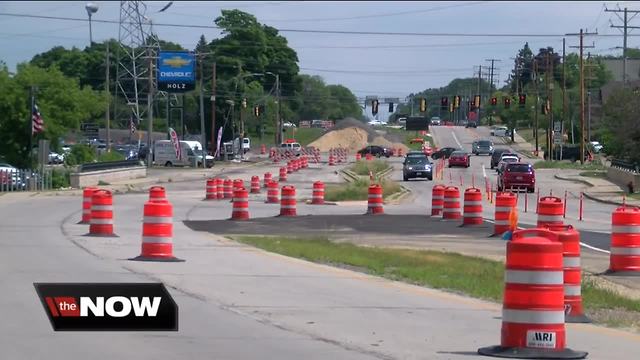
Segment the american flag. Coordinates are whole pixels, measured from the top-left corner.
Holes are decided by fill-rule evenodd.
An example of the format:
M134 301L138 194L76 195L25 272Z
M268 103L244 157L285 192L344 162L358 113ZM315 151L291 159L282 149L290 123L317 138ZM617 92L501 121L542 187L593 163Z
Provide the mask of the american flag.
M32 112L32 135L39 133L44 131L44 122L39 111L38 106L34 104L34 106Z
M136 129L135 123L133 119L133 117L131 117L130 120L130 131L132 134L135 133Z

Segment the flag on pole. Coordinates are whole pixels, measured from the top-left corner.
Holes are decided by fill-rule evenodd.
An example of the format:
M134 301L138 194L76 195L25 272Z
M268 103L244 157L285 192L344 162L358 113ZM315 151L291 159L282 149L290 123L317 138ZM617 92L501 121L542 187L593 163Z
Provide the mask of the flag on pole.
M131 117L130 120L130 130L131 134L132 134L136 132L136 128L135 123L133 119L133 117Z
M39 133L44 131L44 123L40 113L37 105L34 104L34 106L32 110L32 136L35 134Z
M182 158L181 149L181 145L179 140L177 134L174 129L170 128L168 130L171 142L173 144L175 151L177 160L181 160Z

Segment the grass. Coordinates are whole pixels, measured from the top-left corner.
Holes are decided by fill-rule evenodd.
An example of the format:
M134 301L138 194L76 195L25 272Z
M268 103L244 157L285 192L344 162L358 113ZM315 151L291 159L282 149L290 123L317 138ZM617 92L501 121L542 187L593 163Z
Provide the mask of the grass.
M600 163L592 162L594 163L585 164L581 165L579 161L573 162L566 161L539 161L534 164L534 168L539 169L569 169L588 170L592 171L597 170L605 170L606 168Z
M584 177L601 178L606 178L606 172L600 171L587 171L579 173L579 175Z
M535 141L534 132L533 128L525 128L523 129L518 129L517 132L523 139L534 146L535 146ZM546 131L543 129L539 129L538 134L538 143L540 149L546 149Z
M330 201L361 201L368 200L368 188L370 184L369 179L360 179L353 182L337 185L327 185L325 189L325 200ZM383 188L383 199L402 190L399 183L389 180L384 179L379 182Z
M632 194L627 194L627 196L632 198L635 199L640 200L640 193L634 193Z
M375 160L371 161L362 160L358 161L352 166L349 169L358 175L367 176L369 175L369 171L373 171L374 175L383 171L389 168L389 164L385 161L381 160Z
M394 249L357 246L349 243L334 243L325 238L269 237L243 236L235 239L241 242L252 245L265 250L314 262L349 268L391 279L467 295L477 298L502 302L504 287L504 262L447 252L423 250ZM631 326L640 327L640 301L631 299L596 284L593 280L583 278L582 285L583 304L586 312L594 321L619 326Z
M306 146L320 137L324 134L324 129L320 128L295 128L295 136L294 133L294 128L285 128L287 132L283 135L285 139L292 138L296 139L302 146Z

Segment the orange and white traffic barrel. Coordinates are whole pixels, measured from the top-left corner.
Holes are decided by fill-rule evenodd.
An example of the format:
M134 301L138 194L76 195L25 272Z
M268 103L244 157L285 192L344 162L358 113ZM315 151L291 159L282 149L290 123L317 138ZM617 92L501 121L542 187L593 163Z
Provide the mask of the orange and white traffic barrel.
M383 189L381 185L377 184L371 184L368 189L368 206L366 214L375 215L384 214L383 203Z
M217 199L224 199L224 180L221 178L216 178L216 182L215 180L217 191Z
M266 146L263 144L261 144L260 153L262 155L266 154Z
M293 169L295 173L301 169L301 159L294 159L293 162Z
M92 195L96 191L100 189L96 187L85 187L83 190L82 213L81 221L77 224L89 224L91 217L91 213Z
M216 178L210 178L212 179L207 179L206 184L206 195L205 199L208 200L214 200L218 198L218 190L217 185L218 187L218 182Z
M333 153L330 153L329 157L329 161L328 165L331 166L335 166L335 161L336 161L334 156Z
M403 150L402 148L398 148L398 153L397 157L402 157L403 155Z
M149 201L153 201L158 202L168 201L166 195L166 191L164 187L160 186L151 186L149 190Z
M552 225L547 228L556 234L563 247L564 294L565 314L565 323L589 323L592 321L585 316L582 302L581 289L581 269L580 234L572 225Z
M443 211L444 199L444 191L446 187L442 185L435 185L432 189L432 199L431 216L441 216Z
M612 275L629 275L636 276L640 275L640 209L633 207L623 207L616 208L612 214L611 244L610 251L610 265L607 274Z
M373 160L373 155L371 153L367 153L365 156L365 158L368 162L369 161Z
M462 217L460 209L460 193L458 188L453 186L449 186L445 188L444 193L443 219L448 220L457 220Z
M244 187L244 181L241 179L235 179L233 182L233 189L245 188Z
M296 190L294 186L288 185L284 185L281 190L281 207L280 216L297 216L296 205Z
M242 188L235 188L234 190L233 203L233 207L231 219L234 220L245 220L249 219L249 213L248 209L249 205L248 200L248 193L246 189Z
M276 204L280 202L279 199L279 191L278 182L272 180L268 183L267 194L267 203L272 203Z
M361 159L361 155L360 153L356 153L355 158L356 161L360 161Z
M500 236L504 233L509 230L510 226L509 220L509 216L512 210L516 207L517 201L517 197L514 193L510 192L497 192L495 200L495 218L494 231L493 236Z
M549 196L540 198L538 205L538 210L537 227L544 227L547 225L562 225L563 223L564 205L562 199L557 197Z
M505 285L502 315L501 345L477 349L479 354L497 357L524 358L583 359L588 353L574 351L566 347L563 275L563 247L555 233L541 229L516 230L507 245L505 272Z
M463 212L463 225L479 225L483 224L482 209L482 193L480 189L474 188L469 188L464 191Z
M264 174L263 179L263 184L264 188L266 188L268 187L268 183L272 180L272 174L269 172L268 172Z
M260 193L261 186L260 185L260 178L257 176L252 176L251 181L251 193Z
M230 199L233 197L233 181L230 179L224 179L223 185L224 193L224 198L227 199L227 198Z
M294 163L293 165L294 160L289 160L286 167L287 173L293 173L294 171Z
M279 182L286 182L287 180L287 175L288 171L287 167L284 167L284 166L279 169Z
M111 191L100 189L93 192L92 196L90 226L88 235L92 236L111 237L118 237L114 232L113 211L113 200Z
M144 204L141 253L138 257L129 260L144 261L175 262L185 261L177 258L173 254L173 208L171 202L152 202L150 201Z
M313 183L312 199L312 204L316 205L320 205L324 204L324 200L325 188L324 183L320 181L317 181Z

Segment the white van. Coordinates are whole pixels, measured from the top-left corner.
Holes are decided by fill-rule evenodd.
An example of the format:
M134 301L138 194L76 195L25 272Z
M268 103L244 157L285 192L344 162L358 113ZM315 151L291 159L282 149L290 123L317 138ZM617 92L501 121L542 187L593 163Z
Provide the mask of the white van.
M250 151L251 147L251 143L249 138L243 138L243 142L242 147L244 155L245 154Z
M197 141L180 141L180 143L182 152L180 160L176 157L175 150L170 140L159 140L154 143L153 158L154 163L158 165L171 166L192 166L195 160L197 159L198 168L202 166L203 152L201 143ZM214 158L210 155L206 155L206 167L212 167Z

